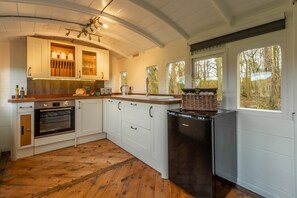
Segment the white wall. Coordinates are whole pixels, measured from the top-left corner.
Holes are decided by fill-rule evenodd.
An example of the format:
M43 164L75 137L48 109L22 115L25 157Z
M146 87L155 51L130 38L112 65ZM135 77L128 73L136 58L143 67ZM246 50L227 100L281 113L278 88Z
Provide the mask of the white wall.
M26 44L25 40L19 40L15 41L6 41L0 42L0 103L0 151L6 151L10 150L11 146L12 139L11 122L11 105L8 101L14 93L14 89L16 85L26 88L27 87L26 72Z
M111 75L112 77L110 81L105 83L105 86L109 86L112 87L114 92L119 92L120 80L120 72L124 71L128 71L128 76L127 80L129 86L132 86L132 92L137 93L145 93L145 68L153 65L157 65L159 69L158 75L159 79L159 93L166 93L166 64L173 62L182 60L186 61L187 73L189 73L189 69L190 65L188 61L188 57L189 52L187 44L185 40L178 40L180 41L175 41L168 44L163 48L154 48L141 53L136 57L126 58L118 60L113 60L112 62ZM190 83L189 81L185 83Z

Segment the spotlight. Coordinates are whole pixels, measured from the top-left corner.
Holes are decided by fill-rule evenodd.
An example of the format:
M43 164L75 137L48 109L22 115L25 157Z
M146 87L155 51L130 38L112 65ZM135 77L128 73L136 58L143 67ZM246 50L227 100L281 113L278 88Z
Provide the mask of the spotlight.
M92 40L91 35L90 33L89 35L89 40L91 41Z
M81 31L77 36L77 38L81 38L80 37L82 33Z
M108 28L108 25L106 24L101 25L106 29Z
M87 30L83 29L83 32L86 37L88 32L87 31Z
M101 42L99 35L98 37L98 42Z

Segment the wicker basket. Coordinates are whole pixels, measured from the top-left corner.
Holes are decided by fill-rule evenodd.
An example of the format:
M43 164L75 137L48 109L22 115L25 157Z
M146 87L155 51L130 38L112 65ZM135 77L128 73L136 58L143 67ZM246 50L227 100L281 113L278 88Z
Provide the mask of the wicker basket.
M187 110L208 111L217 111L217 94L207 95L189 94L183 94L182 97L182 109Z

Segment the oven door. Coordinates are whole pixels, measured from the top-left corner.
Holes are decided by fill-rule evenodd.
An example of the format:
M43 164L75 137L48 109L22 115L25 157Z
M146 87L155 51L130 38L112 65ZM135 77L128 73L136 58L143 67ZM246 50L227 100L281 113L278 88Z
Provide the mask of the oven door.
M55 135L68 132L74 132L75 128L75 122L74 124L75 116L75 111L74 107L64 107L66 108L62 108L40 109L36 109L35 112L35 138L38 137L52 135L56 134Z

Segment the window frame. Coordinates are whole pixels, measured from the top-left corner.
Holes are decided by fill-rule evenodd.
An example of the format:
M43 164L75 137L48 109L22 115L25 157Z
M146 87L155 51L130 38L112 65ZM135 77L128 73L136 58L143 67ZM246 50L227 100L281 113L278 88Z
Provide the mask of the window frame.
M159 85L160 81L159 80L159 69L158 65L152 65L145 67L145 77L147 78L148 77L147 73L147 69L151 67L156 67L157 69L157 75L158 89L158 93L148 93L151 94L159 94L160 90Z
M286 33L286 31L279 31L247 39L241 42L236 42L236 44L231 46L236 48L235 52L236 54L236 69L237 79L236 87L237 91L236 96L236 107L239 112L244 114L260 116L268 117L281 118L290 118L291 115L289 111L289 107L292 106L292 95L288 94L288 90L292 86L287 77L289 72L291 68L288 64L287 56L288 56L286 40L284 36ZM240 53L246 50L265 47L274 45L279 45L281 49L282 66L281 67L281 110L270 110L260 109L246 108L240 107L240 76L239 59Z
M124 73L125 72L127 76L126 77L127 79L128 73L127 71L121 71L120 74L120 83L119 81L120 87L123 86L122 83L122 73ZM127 85L128 83L128 78L127 80Z
M187 72L186 74L187 68L186 62L187 64L186 60L179 59L177 60L171 61L166 63L165 66L166 83L166 93L169 94L170 94L172 93L169 93L169 85L168 70L168 65L174 63L178 62L182 62L182 60L185 64L185 77L184 75L185 79L185 87L186 85L186 80ZM173 95L180 95L178 94L172 94Z
M221 46L223 47L220 47L204 51L196 53L195 54L191 56L191 86L193 89L194 71L194 64L193 64L195 59L206 59L218 57L222 57L222 101L219 101L219 108L226 108L226 98L225 94L227 89L228 89L228 76L227 57L227 51L225 46Z

